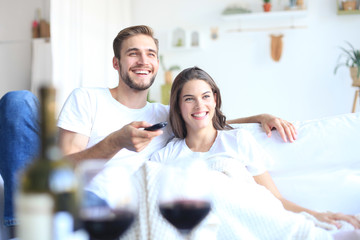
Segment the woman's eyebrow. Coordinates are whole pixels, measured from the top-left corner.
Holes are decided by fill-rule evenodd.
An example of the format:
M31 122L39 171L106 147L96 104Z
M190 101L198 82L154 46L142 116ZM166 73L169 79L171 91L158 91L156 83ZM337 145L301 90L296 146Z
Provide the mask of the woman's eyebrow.
M184 95L183 94L182 98L188 97L192 97L194 95L188 94Z
M185 96L184 94L182 98L186 97L190 97L195 96L190 94L185 94ZM201 94L202 95L203 95L211 93L211 91L207 91Z

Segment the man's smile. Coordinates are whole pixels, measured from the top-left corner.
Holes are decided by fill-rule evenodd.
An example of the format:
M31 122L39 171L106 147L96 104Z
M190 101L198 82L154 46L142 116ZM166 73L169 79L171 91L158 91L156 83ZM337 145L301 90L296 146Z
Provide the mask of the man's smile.
M132 72L138 75L149 75L152 71L149 69L142 69L134 68L136 69L131 69Z

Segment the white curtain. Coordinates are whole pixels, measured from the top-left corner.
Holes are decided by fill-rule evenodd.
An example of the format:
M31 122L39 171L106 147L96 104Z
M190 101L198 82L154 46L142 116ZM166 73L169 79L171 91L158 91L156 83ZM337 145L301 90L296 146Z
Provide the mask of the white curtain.
M58 97L59 106L62 106L67 97L74 88L84 86L92 86L113 87L117 85L118 81L118 77L116 72L112 67L112 41L121 29L130 25L131 19L131 0L51 0L50 11L51 34L53 67L52 79L59 92Z

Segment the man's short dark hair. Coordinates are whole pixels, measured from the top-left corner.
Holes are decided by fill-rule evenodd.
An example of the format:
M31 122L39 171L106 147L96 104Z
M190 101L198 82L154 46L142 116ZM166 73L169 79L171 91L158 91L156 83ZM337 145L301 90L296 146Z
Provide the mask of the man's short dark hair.
M159 46L158 39L154 38L154 34L152 28L149 27L144 25L139 25L135 26L132 26L124 29L120 31L116 37L113 42L113 48L115 57L119 59L120 61L120 55L122 44L122 42L126 40L131 37L142 34L151 37L154 41L156 45L157 49L156 48L157 52L159 50Z

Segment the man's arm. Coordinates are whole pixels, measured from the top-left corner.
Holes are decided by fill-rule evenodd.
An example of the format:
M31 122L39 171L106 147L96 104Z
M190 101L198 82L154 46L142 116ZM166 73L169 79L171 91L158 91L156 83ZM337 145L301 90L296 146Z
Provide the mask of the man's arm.
M59 145L64 154L70 159L77 163L87 159L110 159L119 151L124 148L132 151L139 152L143 150L151 141L153 138L162 134L162 130L152 131L146 131L137 129L151 126L152 125L145 122L133 122L112 133L107 136L101 141L95 145L86 149L89 139L87 136L60 128L59 135Z
M254 123L259 123L261 124L263 129L266 133L268 137L271 137L271 130L274 128L278 131L284 142L287 142L287 138L288 138L290 142L294 142L296 139L297 132L293 124L287 121L269 114L259 114L261 115L249 116L251 117L240 118L226 121L229 124Z

